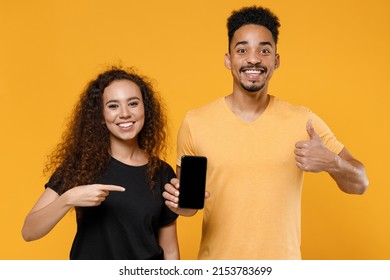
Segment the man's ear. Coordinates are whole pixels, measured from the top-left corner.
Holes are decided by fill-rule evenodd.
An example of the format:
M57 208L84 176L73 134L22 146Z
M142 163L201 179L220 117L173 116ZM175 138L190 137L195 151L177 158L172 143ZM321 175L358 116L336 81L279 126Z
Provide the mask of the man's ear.
M275 69L279 68L280 64L280 55L278 54L276 54L275 61Z
M231 69L231 65L230 54L228 53L226 53L224 59L224 63L226 68L230 70Z

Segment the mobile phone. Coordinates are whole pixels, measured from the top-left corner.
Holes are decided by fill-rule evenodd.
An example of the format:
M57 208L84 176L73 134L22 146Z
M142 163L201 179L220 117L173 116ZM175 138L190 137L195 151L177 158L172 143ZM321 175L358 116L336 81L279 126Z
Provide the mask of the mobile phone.
M202 209L204 206L204 200L206 184L207 162L207 158L203 156L191 156L185 155L181 157L180 176L180 182L179 203L179 207L183 208L198 209Z

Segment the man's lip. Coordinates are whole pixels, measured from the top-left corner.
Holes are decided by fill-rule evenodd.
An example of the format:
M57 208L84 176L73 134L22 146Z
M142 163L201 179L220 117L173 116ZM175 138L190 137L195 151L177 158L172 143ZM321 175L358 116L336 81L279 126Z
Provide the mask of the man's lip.
M240 72L244 72L249 70L253 70L258 71L261 73L267 72L265 71L268 70L264 67L241 67L240 70Z

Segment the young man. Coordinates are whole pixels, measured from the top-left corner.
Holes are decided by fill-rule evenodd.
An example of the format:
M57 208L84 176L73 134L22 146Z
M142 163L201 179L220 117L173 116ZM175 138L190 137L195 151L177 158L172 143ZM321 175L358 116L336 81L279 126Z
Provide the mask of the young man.
M231 71L233 79L233 93L201 108L188 112L183 122L178 135L177 174L180 174L180 159L182 155L202 155L208 157L207 191L210 195L206 202L204 211L203 232L198 259L301 259L300 244L301 194L304 171L313 172L328 172L343 192L354 194L364 194L368 184L364 166L352 156L336 138L326 124L314 113L303 107L294 106L268 94L268 84L275 69L279 67L280 62L277 47L279 20L270 10L260 7L248 7L232 13L228 20L229 51L225 56L225 65ZM179 214L187 216L195 214L196 210L178 208L179 180L174 178L165 188L164 196L170 209Z

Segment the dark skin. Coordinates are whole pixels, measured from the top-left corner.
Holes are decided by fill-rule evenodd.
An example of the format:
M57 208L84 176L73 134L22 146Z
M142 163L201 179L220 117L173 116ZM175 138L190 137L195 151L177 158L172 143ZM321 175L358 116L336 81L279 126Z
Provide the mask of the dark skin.
M227 104L234 114L243 121L249 123L259 118L269 104L268 85L274 71L280 64L280 58L276 50L276 45L270 31L262 26L249 24L243 26L236 31L230 44L230 51L225 56L225 66L231 71L233 79L233 92L225 98ZM310 119L305 126L310 140L297 142L294 149L296 164L303 171L316 173L325 171L331 176L342 191L351 194L363 194L369 185L364 165L352 156L350 152L345 148L338 154L331 152L324 144L313 127ZM172 179L171 184L167 184L163 195L166 200L166 204L172 211L184 216L194 215L197 211L192 209L182 209L178 207L178 199L180 184L178 179ZM181 169L177 165L177 175ZM206 193L206 198L210 195Z

